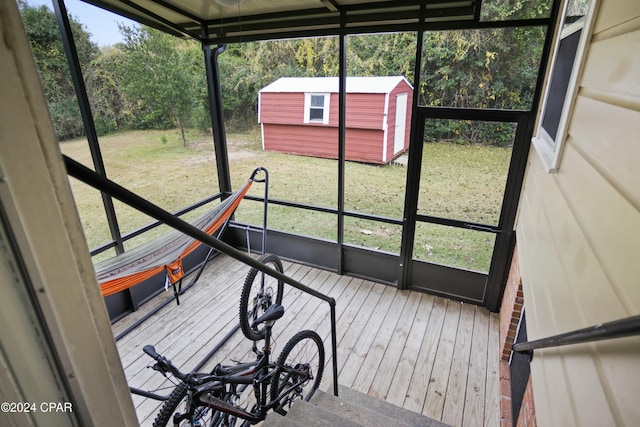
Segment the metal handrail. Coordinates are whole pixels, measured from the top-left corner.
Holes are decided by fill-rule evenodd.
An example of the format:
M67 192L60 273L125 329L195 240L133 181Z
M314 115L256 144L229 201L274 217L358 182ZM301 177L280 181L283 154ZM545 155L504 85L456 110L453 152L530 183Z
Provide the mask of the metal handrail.
M532 357L533 350L537 349L562 346L617 338L638 335L640 335L640 315L635 315L627 318L600 324L585 328L532 341L519 343L513 345L512 350L519 353L529 354Z
M335 299L323 294L280 272L262 263L256 259L222 241L217 239L196 227L110 180L68 157L63 155L68 174L90 186L104 192L147 215L170 226L199 241L258 270L328 303L330 307L333 372L334 395L338 397L337 335L336 322Z

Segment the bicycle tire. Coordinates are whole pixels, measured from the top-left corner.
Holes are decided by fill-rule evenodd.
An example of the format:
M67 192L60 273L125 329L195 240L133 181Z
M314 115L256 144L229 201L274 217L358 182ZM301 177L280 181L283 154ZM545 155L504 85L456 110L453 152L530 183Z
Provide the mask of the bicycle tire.
M182 382L176 386L176 387L162 406L153 423L153 427L159 427L174 426L173 419L175 413L182 401L188 398L188 385ZM222 418L219 411L216 411L204 406L200 406L193 412L201 414L197 418L202 426L215 426L219 425ZM205 419L205 416L210 412L211 417ZM185 424L191 426L191 422L187 424L188 420L184 420ZM213 421L217 416L218 422Z
M240 326L243 333L247 338L253 341L257 341L263 339L265 335L265 327L251 328L252 321L259 317L272 304L282 304L284 282L264 274L256 268L251 268L244 282L240 300L239 316ZM283 266L281 260L275 254L264 254L257 260L263 264L268 265L283 274ZM275 302L273 296L274 286L275 284Z
M284 347L277 361L277 367L301 367L307 365L313 377L300 387L293 390L281 400L281 402L274 410L283 415L287 415L288 409L294 401L300 399L308 401L319 387L323 375L325 358L323 341L316 332L309 330L300 331L290 339ZM291 386L293 382L298 380L295 376L290 376L285 371L281 371L271 379L270 394L271 400L275 400L286 387Z

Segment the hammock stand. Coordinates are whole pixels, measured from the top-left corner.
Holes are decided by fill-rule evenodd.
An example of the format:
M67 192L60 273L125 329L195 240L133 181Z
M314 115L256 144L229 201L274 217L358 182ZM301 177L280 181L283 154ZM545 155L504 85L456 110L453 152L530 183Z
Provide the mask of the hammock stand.
M187 273L183 271L182 260L200 246L201 242L175 229L164 235L108 260L95 264L96 275L103 296L115 294L145 281L159 274L165 273L165 290L172 286L174 298L168 299L117 336L116 340L120 339L174 299L179 306L179 296L196 283L208 262L214 254L214 249L210 248L203 260ZM268 171L261 167L254 170L247 182L235 192L225 198L220 204L191 222L192 225L217 238L224 232L236 209L254 182L265 183L262 232L262 252L266 250L267 213L268 203ZM198 272L183 290L182 283L185 276ZM259 172L264 172L264 178L258 178Z

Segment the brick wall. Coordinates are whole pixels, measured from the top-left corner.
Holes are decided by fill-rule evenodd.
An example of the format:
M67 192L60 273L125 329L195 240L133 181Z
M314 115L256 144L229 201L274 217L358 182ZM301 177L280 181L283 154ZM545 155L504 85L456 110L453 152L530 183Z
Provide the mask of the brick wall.
M510 371L508 362L500 360L500 389L501 393L500 402L500 427L513 427L512 413L510 381Z
M500 427L512 427L514 423L512 419L511 392L511 384L509 364L512 346L514 342L524 303L524 299L522 287L522 279L519 268L517 247L514 253L500 311L500 385L501 395L500 404L501 422ZM517 427L536 427L535 411L532 391L531 376L529 378L517 422Z
M510 357L511 350L515 337L518 325L521 315L524 301L522 287L522 280L519 267L517 248L515 248L513 257L500 311L500 346L501 360L508 362Z
M527 385L521 408L520 413L517 424L517 427L535 427L537 426L535 414L535 410L533 398L532 380L530 375Z

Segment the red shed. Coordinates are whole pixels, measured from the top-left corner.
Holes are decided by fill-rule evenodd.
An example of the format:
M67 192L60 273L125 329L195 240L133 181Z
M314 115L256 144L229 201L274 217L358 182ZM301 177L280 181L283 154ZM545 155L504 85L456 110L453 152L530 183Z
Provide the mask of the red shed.
M261 125L263 149L285 153L328 158L338 158L338 119L339 101L337 77L309 77L295 78L283 77L260 90L258 120ZM346 87L346 160L383 164L390 161L405 151L409 145L412 87L404 77L400 76L385 77L348 77Z

